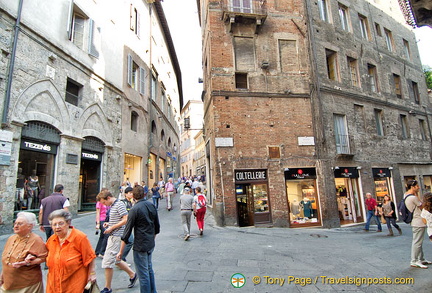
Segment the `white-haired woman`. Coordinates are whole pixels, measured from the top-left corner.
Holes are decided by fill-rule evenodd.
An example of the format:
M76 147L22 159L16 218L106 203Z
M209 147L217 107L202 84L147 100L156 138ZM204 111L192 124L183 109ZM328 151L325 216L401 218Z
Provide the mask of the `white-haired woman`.
M47 254L47 250L44 242L40 236L31 231L37 224L35 214L28 212L21 212L17 214L13 229L15 234L9 237L4 248L2 256L2 271L0 275L0 292L29 293L43 293L42 273L40 264L44 262Z

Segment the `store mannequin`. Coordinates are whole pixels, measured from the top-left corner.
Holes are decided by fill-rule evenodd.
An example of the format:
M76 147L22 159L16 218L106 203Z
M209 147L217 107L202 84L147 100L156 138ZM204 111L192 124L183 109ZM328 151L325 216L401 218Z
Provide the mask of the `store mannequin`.
M37 200L38 198L38 193L40 188L39 183L38 177L36 174L36 170L34 169L33 168L31 176L29 176L27 183L27 184L29 188L32 192L29 192L28 199L28 206L27 204L28 209L31 209L32 207L32 201L33 199Z
M292 214L296 217L298 217L300 213L300 207L298 202L297 199L294 199L291 205L291 210Z
M304 216L310 218L312 218L313 217L312 202L315 202L315 200L311 200L307 197L305 197L301 202L301 203L303 206L304 212Z

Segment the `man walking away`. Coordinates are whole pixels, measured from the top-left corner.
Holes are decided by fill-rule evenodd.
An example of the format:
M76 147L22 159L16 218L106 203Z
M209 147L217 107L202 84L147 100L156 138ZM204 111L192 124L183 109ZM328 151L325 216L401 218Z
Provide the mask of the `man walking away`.
M134 198L137 202L130 211L129 214L125 230L123 234L120 250L117 256L117 260L121 259L123 251L132 232L134 229L135 235L133 248L134 260L140 283L140 293L156 293L156 288L153 268L152 267L152 252L154 251L156 235L160 232L160 227L157 210L155 206L144 198L144 191L142 187L138 186L133 189Z
M180 198L181 219L184 233L184 240L187 241L190 237L191 215L192 215L193 207L193 202L194 198L193 197L190 193L190 189L188 188L184 188L183 193Z
M50 213L56 210L61 209L65 209L67 212L70 205L69 200L65 197L63 195L64 186L61 184L57 184L54 189L54 193L47 197L42 199L39 213L39 220L40 230L46 234L46 241L54 233L49 222L48 217Z

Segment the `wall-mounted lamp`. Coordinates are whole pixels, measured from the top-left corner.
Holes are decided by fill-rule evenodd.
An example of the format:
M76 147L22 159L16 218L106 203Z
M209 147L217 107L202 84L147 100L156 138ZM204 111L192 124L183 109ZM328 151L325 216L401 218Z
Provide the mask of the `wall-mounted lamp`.
M268 69L269 67L269 62L267 61L263 61L261 65L261 68L264 69Z
M357 170L361 170L363 168L361 166L357 166L356 168Z
M340 169L339 166L335 166L334 169L336 170Z
M390 167L387 169L392 170L393 170L393 167Z

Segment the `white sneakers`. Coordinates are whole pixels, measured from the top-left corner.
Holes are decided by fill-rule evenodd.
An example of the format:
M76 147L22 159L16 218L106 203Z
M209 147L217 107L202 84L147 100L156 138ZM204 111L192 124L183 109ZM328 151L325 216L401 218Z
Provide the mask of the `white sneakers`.
M428 269L427 263L428 264L432 264L432 262L427 260L422 260L424 261L419 261L412 263L411 262L411 267L421 268L424 269Z

